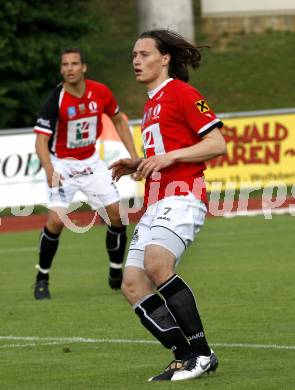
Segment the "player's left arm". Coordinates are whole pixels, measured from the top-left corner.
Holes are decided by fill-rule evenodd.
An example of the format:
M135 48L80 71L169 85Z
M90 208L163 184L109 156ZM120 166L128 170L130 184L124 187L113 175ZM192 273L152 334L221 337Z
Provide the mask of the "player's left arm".
M215 128L201 138L203 139L198 143L188 147L171 151L163 155L158 155L142 160L137 169L144 178L146 178L153 172L157 172L176 163L194 163L205 162L221 155L226 154L226 141L218 128Z
M132 158L138 158L138 156L135 147L132 135L127 122L122 113L119 111L116 115L112 116L111 119L121 140Z

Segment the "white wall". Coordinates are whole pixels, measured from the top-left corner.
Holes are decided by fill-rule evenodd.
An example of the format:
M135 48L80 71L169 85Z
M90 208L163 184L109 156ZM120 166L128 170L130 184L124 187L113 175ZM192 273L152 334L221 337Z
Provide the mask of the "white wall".
M295 14L295 0L201 0L201 4L202 16L218 16L219 13L221 17L222 16L237 14L260 15L267 14L265 15L274 14Z
M141 32L152 29L164 28L164 29L168 28L178 32L190 41L194 41L194 28L193 23L192 0L136 0L138 14L139 28L139 32Z

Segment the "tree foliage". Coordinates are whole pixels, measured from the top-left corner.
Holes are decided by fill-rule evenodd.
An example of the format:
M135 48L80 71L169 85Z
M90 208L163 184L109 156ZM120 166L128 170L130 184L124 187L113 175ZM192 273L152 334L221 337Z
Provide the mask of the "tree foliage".
M61 49L66 46L78 46L81 38L86 36L91 28L91 13L89 5L92 0L7 0L2 3L0 10L0 129L32 126L43 98L58 80L60 53Z

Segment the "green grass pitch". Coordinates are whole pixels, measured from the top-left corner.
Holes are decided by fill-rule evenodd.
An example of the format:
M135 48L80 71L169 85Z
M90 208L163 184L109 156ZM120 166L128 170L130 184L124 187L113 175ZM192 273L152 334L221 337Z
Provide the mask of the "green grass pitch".
M208 338L220 360L220 365L215 375L205 376L199 379L175 383L146 383L149 377L160 372L172 359L171 353L160 346L139 323L138 319L120 293L111 291L107 284L108 265L104 245L105 227L96 227L81 236L66 230L62 236L60 246L51 274L52 301L34 301L31 287L34 281L37 256L38 231L0 234L0 257L1 261L0 284L0 389L14 390L123 389L137 390L154 388L158 389L239 390L295 390L295 280L294 217L286 215L267 220L262 217L236 218L230 219L216 218L208 219L196 241L183 257L178 272L191 286L195 293ZM129 238L134 227L130 226Z

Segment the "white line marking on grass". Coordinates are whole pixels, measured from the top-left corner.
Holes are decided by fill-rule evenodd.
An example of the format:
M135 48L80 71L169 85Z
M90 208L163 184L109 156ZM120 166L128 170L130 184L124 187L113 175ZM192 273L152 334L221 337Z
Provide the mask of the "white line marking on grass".
M242 348L246 349L250 348L255 349L266 349L285 350L295 350L295 345L286 345L266 344L251 344L235 343L231 344L225 343L212 343L211 345L213 346L229 348Z
M39 343L15 344L8 344L2 345L1 344L0 349L17 348L35 347L38 346L55 345L61 345L65 343L57 342L49 342L47 343Z
M0 254L11 253L33 252L36 252L37 254L38 248L37 244L36 246L32 247L20 247L14 248L16 247L5 248L1 248L0 250ZM62 250L71 250L69 251L76 250L77 248L81 248L81 246L75 245L63 245Z
M30 252L37 252L38 250L37 246L35 247L22 247L14 248L16 247L10 248L2 248L0 249L0 253L13 253Z
M61 345L67 343L95 343L99 344L103 343L116 344L159 344L159 342L154 340L128 339L95 339L91 338L71 337L43 337L31 336L27 337L15 336L0 336L0 340L25 341L31 341L31 343L17 344L7 344L0 346L0 349L13 348L19 348L40 346L47 345ZM212 343L212 346L228 348L259 349L286 350L295 350L295 345L287 345L265 344L258 344L228 343Z
M295 207L287 207L283 208L272 209L268 208L261 209L245 210L225 212L224 211L223 217L228 218L238 217L243 216L247 216L249 217L254 216L258 216L263 215L271 219L271 215L280 215L289 214L294 215L295 211Z
M65 343L69 342L74 343L118 343L118 344L122 343L129 344L127 343L146 344L158 344L158 341L148 340L142 340L138 339L134 340L128 339L95 339L91 338L71 337L45 337L29 336L25 337L17 336L0 336L0 340L11 340L34 341L51 341Z

